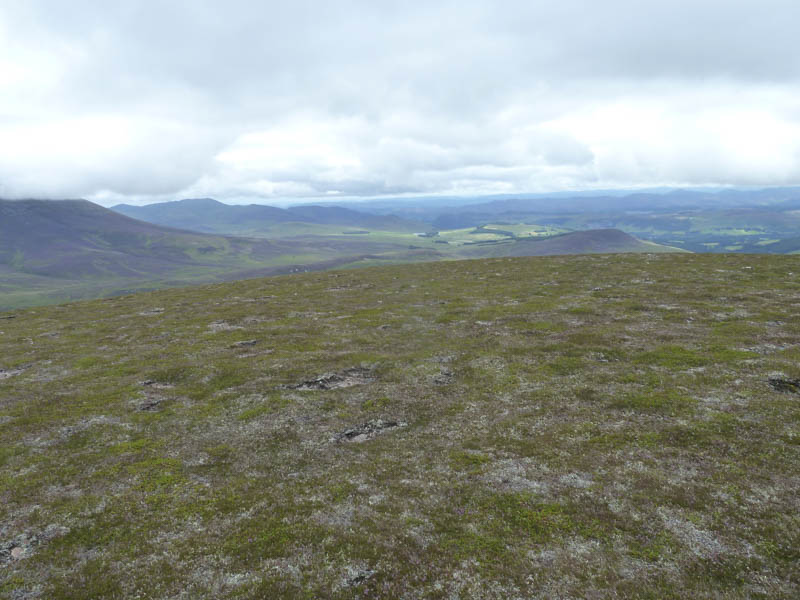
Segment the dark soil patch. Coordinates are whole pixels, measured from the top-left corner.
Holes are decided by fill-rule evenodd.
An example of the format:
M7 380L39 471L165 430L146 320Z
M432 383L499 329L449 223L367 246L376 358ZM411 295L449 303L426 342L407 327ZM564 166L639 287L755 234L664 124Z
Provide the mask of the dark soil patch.
M769 385L774 389L779 392L800 394L800 379L769 378Z

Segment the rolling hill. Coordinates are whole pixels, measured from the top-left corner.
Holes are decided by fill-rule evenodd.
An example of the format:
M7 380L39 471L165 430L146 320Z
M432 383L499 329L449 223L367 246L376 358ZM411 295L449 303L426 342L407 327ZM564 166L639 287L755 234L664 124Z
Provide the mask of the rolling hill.
M131 277L163 274L177 267L205 265L209 266L245 264L245 258L254 261L273 257L281 253L281 249L267 241L254 241L205 235L157 226L124 216L84 200L46 201L0 201L0 263L22 273L61 278L99 277L108 276Z
M356 267L378 264L511 255L575 254L589 252L657 252L671 249L638 241L618 231L578 232L536 241L508 236L500 232L466 232L447 241L400 231L359 231L357 235L341 232L272 239L233 237L170 228L140 221L83 200L31 201L0 201L0 309L72 300L173 286L345 266ZM350 211L331 208L300 207L298 211L329 222L313 227L326 227L349 216ZM393 217L377 217L385 226L393 222ZM214 209L220 203L197 201Z
M183 200L139 206L121 204L113 207L112 210L131 217L156 224L202 232L238 235L276 235L275 226L296 223L319 225L333 225L343 228L363 228L382 231L410 232L425 231L428 227L423 223L390 215L373 215L345 208L329 206L298 206L285 209L263 205L228 205L209 198Z
M673 252L681 252L682 250L638 239L618 229L598 229L572 232L541 238L517 238L517 243L503 255L510 256L537 256L579 254L606 254L646 252L650 253Z
M62 301L207 281L216 281L309 269L327 268L356 259L384 246L353 243L323 244L312 247L297 242L242 238L205 234L163 227L131 218L83 200L45 201L36 200L0 201L0 308Z

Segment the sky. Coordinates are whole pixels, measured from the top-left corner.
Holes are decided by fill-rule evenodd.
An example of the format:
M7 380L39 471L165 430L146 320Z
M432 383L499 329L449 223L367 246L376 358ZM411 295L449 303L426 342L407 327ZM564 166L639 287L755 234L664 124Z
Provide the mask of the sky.
M438 195L471 195L658 186L763 186L800 184L800 4L795 0L558 0L424 2L340 1L334 2L210 1L0 0L0 198L86 198L108 206L121 202L136 204L190 197L211 197L230 202L287 203L319 199Z

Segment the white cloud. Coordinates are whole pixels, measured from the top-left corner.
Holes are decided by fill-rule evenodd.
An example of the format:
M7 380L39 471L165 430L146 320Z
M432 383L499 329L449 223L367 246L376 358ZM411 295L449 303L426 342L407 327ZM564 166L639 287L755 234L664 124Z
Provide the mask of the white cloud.
M252 4L243 0L175 2L138 1L99 5L90 1L32 0L0 6L0 196L85 196L108 203L124 200L140 202L198 195L267 199L415 193L471 193L542 191L569 188L675 184L800 184L800 57L795 48L800 6L787 0L680 0L658 4L630 0L496 3L474 1L394 4L356 1L332 6L314 2Z

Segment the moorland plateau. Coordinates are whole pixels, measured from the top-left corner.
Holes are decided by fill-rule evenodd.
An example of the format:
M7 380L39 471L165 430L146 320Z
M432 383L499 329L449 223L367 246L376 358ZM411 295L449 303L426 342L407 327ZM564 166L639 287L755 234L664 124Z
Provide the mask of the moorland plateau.
M0 312L0 596L13 599L212 598L798 598L800 587L800 256L642 253L469 260L303 273ZM179 238L200 254L223 239ZM153 237L147 261L164 255ZM227 249L206 251L223 261ZM258 241L245 250L260 257Z

